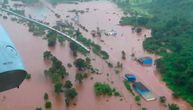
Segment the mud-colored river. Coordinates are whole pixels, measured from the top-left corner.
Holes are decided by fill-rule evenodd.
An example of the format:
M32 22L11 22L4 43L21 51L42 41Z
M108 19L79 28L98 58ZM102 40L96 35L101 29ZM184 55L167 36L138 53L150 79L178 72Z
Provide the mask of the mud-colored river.
M169 103L177 103L181 108L181 110L193 110L193 108L187 103L181 99L177 100L172 98L172 93L161 80L159 74L155 72L155 67L145 67L132 60L131 55L134 52L136 57L146 56L150 56L157 59L157 56L149 54L143 50L142 44L144 40L144 35L151 36L151 31L143 28L142 34L138 35L132 31L130 26L119 26L119 21L123 13L115 4L107 1L97 1L95 2L91 2L81 3L77 5L73 4L63 4L53 7L46 3L42 7L42 5L31 7L26 7L26 15L30 14L34 18L46 21L50 23L50 25L54 25L56 20L60 20L47 8L49 7L57 13L60 14L62 19L71 21L71 18L75 16L75 13L67 12L72 9L83 10L89 9L88 13L80 14L80 23L90 31L86 32L80 29L84 36L91 39L96 43L102 46L102 48L109 53L111 62L115 65L119 61L122 63L124 68L120 74L115 74L114 70L108 67L106 63L99 57L91 53L89 56L93 59L92 64L94 67L98 68L101 74L99 75L90 75L88 79L84 80L82 86L76 83L74 77L77 70L73 67L67 69L70 74L68 78L73 82L78 91L78 95L75 104L66 109L64 102L63 94L57 95L54 93L52 84L49 80L45 78L43 71L48 67L43 60L43 52L48 49L46 41L32 35L28 30L26 26L7 20L0 19L0 22L5 28L10 35L12 39L22 56L28 72L32 74L32 78L23 82L19 89L14 89L1 93L0 94L0 110L33 110L37 107L41 107L44 108L44 103L43 96L45 92L48 92L50 100L53 104L52 110L123 110L139 110L143 107L145 107L149 110L167 110L167 108L160 104L159 100L148 102L142 100L142 105L141 107L137 105L133 97L125 87L122 82L124 74L131 70L137 77L137 78L147 86L157 97L162 96L166 96ZM96 81L100 81L109 83L120 91L123 97L96 97L95 95L93 86ZM55 56L62 61L65 66L69 63L71 63L75 60L72 56L67 41L64 46L57 45L52 51ZM90 33L91 30L96 30L96 27L108 31L114 30L119 34L115 37L109 36L109 37L102 35L102 38L93 38ZM121 57L121 52L123 49L126 53L127 59L122 61ZM106 73L110 73L109 77ZM95 78L91 81L91 77ZM68 18L65 16L71 16ZM105 42L101 42L102 39ZM38 9L42 11L37 11Z

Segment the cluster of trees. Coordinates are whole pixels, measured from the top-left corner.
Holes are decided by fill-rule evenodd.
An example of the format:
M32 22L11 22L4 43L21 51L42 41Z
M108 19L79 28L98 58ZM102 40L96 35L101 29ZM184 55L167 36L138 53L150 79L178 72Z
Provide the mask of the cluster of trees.
M96 44L89 39L88 39L84 37L83 36L78 29L76 32L76 39L81 42L86 46L90 48L92 48L92 50L95 54L99 56L105 60L109 59L109 56L107 52L103 50L102 49L100 45ZM79 50L81 51L80 48L79 49L77 45L76 48L74 50ZM72 51L73 49L71 47Z
M51 60L52 62L52 63L51 67L47 70L45 70L45 74L48 75L55 85L55 87L58 87L58 83L60 83L62 79L63 79L68 76L68 73L65 68L62 64L62 62L56 58L56 57L52 55L50 51L45 51L43 55L44 59Z
M75 68L76 66L79 71L83 71L87 69L90 69L91 67L91 62L90 58L87 57L85 60L81 58L76 59L73 64L75 65Z
M52 55L50 51L45 51L43 55L44 59L47 60L51 60L52 62L52 66L47 70L45 70L45 74L47 74L54 84L54 89L57 94L59 94L63 92L65 97L65 102L68 107L70 103L77 95L77 93L75 88L73 88L73 85L70 80L67 80L64 84L60 83L62 82L61 80L68 76L68 74L65 68L62 64L62 62L58 60L55 56ZM80 76L76 76L76 78L80 83L82 80ZM44 99L47 100L48 98L47 92L44 96ZM82 68L83 68L83 67L79 65L79 61L77 61L77 67ZM44 106L49 107L52 105L45 103L48 104ZM79 72L78 74L80 74Z
M126 80L124 82L125 87L129 90L132 95L135 96L135 94L132 88L131 87L130 83Z
M34 36L42 36L46 34L45 30L46 29L36 24L29 22L28 25L28 31L33 33Z
M167 98L164 96L160 96L159 99L160 103L164 104L167 108L168 105L168 109L171 110L180 110L179 106L176 104L170 103L172 104L167 104Z
M82 83L82 80L88 77L87 76L86 70L92 70L93 69L91 65L91 61L90 58L87 57L85 60L81 58L76 59L73 64L76 65L74 66L78 69L78 73L77 71L75 78L77 82L78 81L80 83Z
M55 46L57 42L57 41L61 44L63 44L66 40L66 38L65 37L58 34L54 31L50 30L47 32L46 31L47 29L41 26L34 23L28 22L28 31L33 33L34 36L46 36L46 38L48 42L48 46L51 47ZM12 10L17 13L21 14L25 13L21 10ZM57 27L58 26L53 26L53 28ZM60 27L58 27L58 30L60 30ZM47 24L46 22L45 24Z
M135 100L138 105L141 105L141 97L137 95L136 97L135 95Z
M111 95L117 96L121 96L121 94L114 88L112 89L109 84L106 83L96 82L94 86L96 95L102 95L113 96Z
M49 97L47 91L46 93L45 91L44 96L45 105L44 105L46 109L48 109L52 108L52 104L50 100L49 102ZM42 110L42 108L41 107L37 107L36 110Z
M87 52L84 48L80 47L79 45L74 42L70 42L70 45L69 45L72 52L73 52L73 56L76 57L77 57L77 52L79 52L85 55Z
M192 95L193 89L193 46L192 44L193 40L192 36L193 34L193 11L190 9L193 9L193 0L187 0L186 1L180 0L153 0L151 3L141 4L138 8L148 9L146 10L153 16L127 17L122 18L120 23L125 25L129 24L134 25L144 26L152 29L152 37L145 40L143 44L145 49L150 52L158 54L162 56L157 62L157 68L161 73L168 86L174 91L175 96L182 96L186 100L193 106L193 93ZM137 25L136 23L137 20Z
M179 106L175 104L168 104L168 106L169 110L180 110Z
M53 31L48 31L47 36L46 34L48 41L48 46L51 47L55 46L57 42L57 41L61 44L63 44L64 43L66 39L65 40L64 36L62 36Z
M73 100L78 94L75 88L73 88L73 83L72 85L71 81L67 80L64 85L63 88L64 86L64 93L66 106L69 106L71 102L72 100L73 102Z

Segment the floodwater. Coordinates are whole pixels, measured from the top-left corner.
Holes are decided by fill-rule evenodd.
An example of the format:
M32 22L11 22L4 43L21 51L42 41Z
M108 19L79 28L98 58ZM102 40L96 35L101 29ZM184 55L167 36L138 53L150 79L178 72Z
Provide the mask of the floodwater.
M166 110L168 109L158 102L159 100L147 102L142 99L142 106L138 106L135 101L134 98L124 86L122 82L124 74L131 71L137 76L138 80L142 82L157 96L166 96L169 103L176 103L180 106L182 110L193 110L191 106L181 99L177 100L172 98L172 93L161 80L159 74L155 72L155 67L145 67L140 65L132 59L131 54L134 53L136 57L149 56L156 58L159 56L149 54L143 50L142 44L145 38L144 35L151 36L151 31L147 29L143 29L142 34L132 33L130 26L125 26L123 27L118 25L120 17L124 14L115 4L105 1L97 1L95 2L91 2L81 3L77 5L73 4L62 4L55 7L54 8L48 4L44 4L43 11L38 12L35 7L26 7L26 14L38 19L43 20L50 23L50 25L54 25L56 20L58 20L50 10L51 9L56 13L60 14L62 19L71 21L75 14L67 11L75 9L84 10L89 7L89 11L83 14L80 14L80 23L90 31L86 32L80 29L84 36L91 39L109 53L110 57L109 61L115 65L119 60L123 65L123 69L120 74L115 74L114 70L108 67L106 63L100 58L92 53L88 55L92 59L92 65L99 69L100 75L92 74L80 85L76 82L74 78L76 71L74 67L68 69L66 65L74 61L67 42L66 41L64 46L56 45L55 49L52 49L52 53L63 62L69 73L70 73L68 79L74 82L74 85L78 91L78 95L75 101L76 105L73 105L68 108L65 107L63 94L58 95L54 93L52 83L44 75L43 71L50 66L43 61L43 52L50 49L47 46L47 42L38 37L33 36L28 30L26 26L7 20L0 19L1 24L5 27L22 56L28 72L32 74L32 78L23 82L19 89L14 89L1 93L0 94L0 110L33 110L37 107L41 107L44 108L44 103L43 96L46 91L49 95L49 99L53 104L52 110L117 110L122 109L135 110L139 110L143 107L145 107L149 110ZM94 83L98 81L110 83L111 85L119 90L123 97L96 97L94 91ZM119 34L115 37L111 36L105 36L93 38L90 33L92 30L96 30L97 26L102 30L110 31L114 30ZM123 49L126 53L127 60L121 60L121 52ZM37 7L41 9L41 5ZM106 76L108 72L110 75ZM83 57L80 54L79 57Z

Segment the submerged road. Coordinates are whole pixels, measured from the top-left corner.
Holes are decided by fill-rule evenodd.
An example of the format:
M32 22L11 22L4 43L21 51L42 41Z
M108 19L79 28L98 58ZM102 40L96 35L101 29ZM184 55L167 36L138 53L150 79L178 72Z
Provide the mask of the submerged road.
M0 6L0 10L4 11L8 13L10 13L14 15L27 20L31 22L35 23L44 27L53 31L54 31L59 34L69 39L69 40L74 42L85 49L88 53L90 50L89 48L85 46L81 43L75 39L66 34L51 27L43 23L39 22L35 20L21 15L14 12L1 7Z

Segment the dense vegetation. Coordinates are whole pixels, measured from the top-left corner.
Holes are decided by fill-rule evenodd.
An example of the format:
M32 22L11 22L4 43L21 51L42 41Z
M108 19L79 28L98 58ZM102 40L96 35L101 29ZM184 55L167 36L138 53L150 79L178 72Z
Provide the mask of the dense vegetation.
M111 95L117 96L121 96L119 92L115 89L112 89L109 84L105 83L96 82L94 86L96 95L102 95L113 96Z
M75 88L71 87L73 86L71 82L72 81L67 80L64 85L64 90L65 102L66 106L69 106L71 102L72 100L73 102L74 97L75 99L78 94Z
M89 39L88 39L84 37L83 36L79 30L77 30L76 33L76 39L81 42L86 46L92 48L93 53L94 53L99 56L105 60L109 59L109 55L106 51L102 50L101 46L97 44L96 44Z
M124 80L124 84L127 89L128 90L129 90L132 95L135 96L135 93L134 93L132 88L131 87L130 83L126 80Z
M151 0L153 1L143 0L147 2L139 3L134 5L129 3L134 0L127 0L123 2L117 0L117 4L124 9L125 13L132 12L132 17L125 16L121 19L120 24L123 25L129 25L127 24L138 26L144 26L152 29L152 37L146 39L143 45L146 50L150 52L158 54L162 56L161 58L157 60L157 68L162 73L163 79L167 84L174 92L175 96L182 96L186 100L193 106L193 93L192 95L193 89L193 45L192 46L193 38L193 10L192 12L193 6L193 0ZM133 7L140 9L135 11L131 10ZM138 10L144 10L142 12Z
M50 51L46 51L43 53L43 57L45 61L46 60L53 62L52 63L51 67L47 70L44 71L46 76L48 76L52 81L54 85L54 89L55 93L59 94L58 95L63 92L65 97L65 102L66 106L69 106L71 102L78 94L75 88L73 88L73 85L70 80L65 81L64 85L63 82L62 84L64 77L65 79L68 75L68 73L65 68L61 61L59 60L54 56L52 54ZM48 100L49 98L47 93L45 93L44 96L44 100L46 100L47 102L45 105L46 108L51 108L52 105L51 104ZM77 78L77 81L78 79L80 83L82 80L81 78ZM89 67L87 66L91 63L83 62L87 64L86 66ZM82 69L82 66L81 67Z

